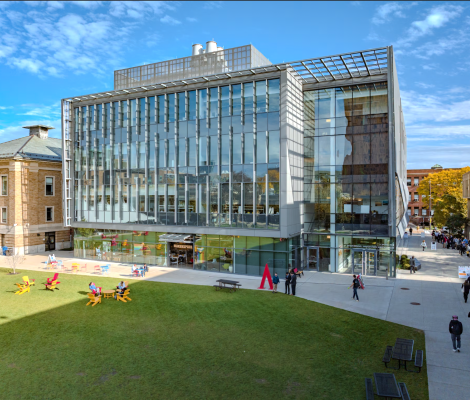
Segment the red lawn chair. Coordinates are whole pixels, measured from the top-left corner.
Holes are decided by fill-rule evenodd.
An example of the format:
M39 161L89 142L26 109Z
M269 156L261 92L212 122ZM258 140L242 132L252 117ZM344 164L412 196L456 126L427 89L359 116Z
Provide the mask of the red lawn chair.
M56 281L55 284L59 284L60 282L57 281L59 273L55 273L53 278L47 278L47 284L50 285L55 281Z

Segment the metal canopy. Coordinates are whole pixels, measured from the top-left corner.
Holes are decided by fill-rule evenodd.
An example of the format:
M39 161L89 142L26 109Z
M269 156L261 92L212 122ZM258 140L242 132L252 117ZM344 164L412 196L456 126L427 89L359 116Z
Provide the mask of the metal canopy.
M193 242L193 237L192 235L180 234L164 234L159 236L159 241L174 242L194 243Z
M234 78L242 76L252 76L268 72L275 72L285 70L290 71L295 78L303 84L308 83L317 83L386 74L388 64L387 47L322 57L271 65L226 73L222 73L191 78L162 83L141 86L137 87L68 98L67 100L73 102L92 100L136 93L140 93L152 90L178 86L184 86L195 83L209 83L217 80Z
M300 80L304 83L311 83L339 80L360 77L364 77L382 74L386 73L388 61L387 56L387 47L375 49L316 58L287 63L289 70Z

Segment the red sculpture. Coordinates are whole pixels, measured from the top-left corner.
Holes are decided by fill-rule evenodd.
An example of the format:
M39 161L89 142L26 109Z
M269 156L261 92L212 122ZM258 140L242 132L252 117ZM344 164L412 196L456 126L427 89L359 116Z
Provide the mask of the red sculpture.
M272 278L268 267L268 264L266 264L262 279L260 286L258 289L264 289L265 281L267 278L268 280L270 290L274 290Z

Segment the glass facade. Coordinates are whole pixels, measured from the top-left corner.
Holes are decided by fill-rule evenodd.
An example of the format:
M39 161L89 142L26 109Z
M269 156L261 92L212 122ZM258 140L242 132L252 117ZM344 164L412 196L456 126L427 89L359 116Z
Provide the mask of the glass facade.
M245 83L131 99L74 108L75 176L75 221L80 222L141 224L148 225L176 225L279 230L280 209L279 205L280 119L279 78Z
M389 180L388 96L386 83L342 87L304 92L304 227L303 232L304 246L318 248L320 256L318 264L320 269L336 272L351 272L354 258L353 250L368 249L378 253L375 261L377 274L383 274L388 270L393 273L394 264L391 260L395 250L395 239L389 237L389 221L394 222L393 216L389 217ZM306 253L304 259L306 266L307 260Z
M299 238L283 239L220 235L189 235L189 240L179 244L165 241L164 232L136 231L125 231L102 229L93 230L77 228L75 232L74 241L74 257L113 262L146 264L150 265L184 267L207 271L253 275L262 275L267 263L272 273L284 274L289 264L293 265L295 253L292 249L298 248Z

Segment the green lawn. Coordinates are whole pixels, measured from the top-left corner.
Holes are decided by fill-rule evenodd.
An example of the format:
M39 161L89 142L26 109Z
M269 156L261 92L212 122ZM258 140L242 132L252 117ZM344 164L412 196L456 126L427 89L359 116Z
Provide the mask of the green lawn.
M424 335L422 331L352 313L299 298L259 291L244 290L234 293L218 292L212 287L171 284L129 280L132 302L124 303L107 298L94 307L86 306L89 277L60 274L60 290L49 292L40 284L21 296L14 295L15 284L25 273L40 283L53 273L28 271L15 276L6 275L6 269L0 269L0 398L5 399L154 399L225 399L240 398L263 399L314 399L355 400L365 398L364 378L373 376L373 372L395 372L398 381L405 381L413 400L428 399L426 366L419 375L385 369L381 361L386 345L394 343L397 337L415 339L415 349L425 349ZM118 279L97 277L93 281L106 290L118 285Z

